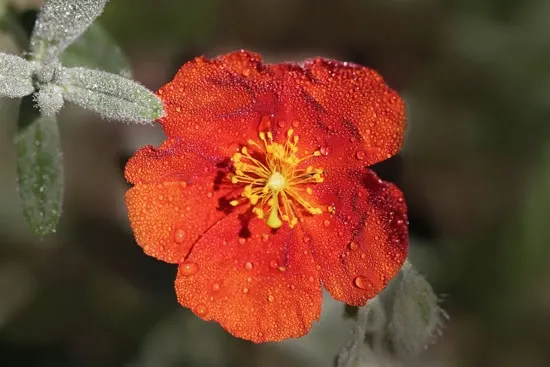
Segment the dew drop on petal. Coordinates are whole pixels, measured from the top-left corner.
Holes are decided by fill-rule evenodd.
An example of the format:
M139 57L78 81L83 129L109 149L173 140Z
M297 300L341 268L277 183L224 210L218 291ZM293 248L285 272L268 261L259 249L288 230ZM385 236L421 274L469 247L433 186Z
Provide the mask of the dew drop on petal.
M208 313L208 309L205 304L200 303L195 308L195 313L200 316L204 316Z
M365 158L365 152L361 151L358 151L355 156L356 156L357 159L362 160Z
M299 125L299 121L295 120L292 122L292 126L295 128L297 128Z
M180 264L180 269L181 273L185 276L190 276L196 273L197 273L198 269L199 269L198 265L194 262L188 261L184 262Z
M239 237L239 240L238 240L241 245L244 245L246 243L246 239L241 237Z
M269 302L273 302L274 300L274 296L273 295L269 295L268 298L267 298Z
M322 146L319 150L322 155L328 156L329 154L329 148L326 146Z
M357 276L354 280L354 282L355 286L361 289L365 290L370 288L371 286L371 285L368 280L365 276Z
M179 229L174 232L174 241L177 243L182 243L185 239L185 232L181 229Z
M274 269L278 267L277 261L273 260L271 260L269 264L271 268L275 268Z
M360 257L362 258L360 259L364 259L362 260L366 259L367 255L364 253L362 253Z
M218 291L219 291L221 287L219 283L214 283L212 286L212 290L217 292Z
M213 193L212 192L208 192L207 195L208 198L212 198L213 197Z
M286 267L284 266L279 266L278 269L279 271L284 272L286 271Z
M245 287L242 289L242 292L246 294L247 292L248 294L249 289Z
M311 275L308 279L310 283L311 281L313 283L315 280L316 279L312 276Z
M325 227L329 227L331 223L330 221L331 220L325 219L323 223Z
M357 243L356 243L352 241L352 242L349 243L349 249L353 251L357 250L358 248L358 247Z
M306 235L304 236L303 237L303 242L305 243L309 243L311 241L311 237L310 237Z
M253 268L253 264L250 262L246 262L245 267L246 270L252 270Z

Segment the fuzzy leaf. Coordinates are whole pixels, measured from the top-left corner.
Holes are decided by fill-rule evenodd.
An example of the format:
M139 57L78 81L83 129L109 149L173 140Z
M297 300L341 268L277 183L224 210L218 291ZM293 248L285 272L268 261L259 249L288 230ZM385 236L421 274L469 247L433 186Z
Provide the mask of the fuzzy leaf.
M34 70L34 64L22 58L15 55L0 53L0 96L5 96L13 98L22 97L31 94L34 90L32 79L32 75Z
M87 67L91 69L99 69L126 77L131 77L130 65L121 50L104 28L96 22L89 27L84 34L80 37L61 54L60 58L64 66L71 67Z
M44 236L55 233L57 224L59 220L62 205L63 185L63 171L60 140L57 122L54 117L40 117L28 125L19 132L16 142L17 146L17 159L18 189L23 208L23 213L32 231L39 236Z
M48 63L52 61L89 27L92 23L102 12L108 0L80 0L76 1L66 0L46 0L39 13L30 42L31 53L33 58Z
M150 91L138 83L129 79L102 71L79 68L63 68L60 72L59 84L63 87L65 99L82 107L98 113L104 118L127 122L150 122L159 118L163 115L163 108L161 100Z
M414 356L421 352L441 334L447 315L439 306L439 299L426 279L414 269L408 260L401 270L402 278L396 290L391 321L388 326L390 335L396 352L401 357Z

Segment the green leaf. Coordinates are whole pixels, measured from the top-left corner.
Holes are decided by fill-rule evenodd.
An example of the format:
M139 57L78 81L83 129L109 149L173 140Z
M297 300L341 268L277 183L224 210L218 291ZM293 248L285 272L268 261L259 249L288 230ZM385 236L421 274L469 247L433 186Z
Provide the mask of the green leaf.
M107 0L81 0L77 1L65 0L46 0L40 11L34 27L30 42L31 54L33 59L42 61L48 63L56 59L58 55L62 52L87 29L102 12Z
M17 146L17 159L18 189L23 208L23 213L32 231L39 236L45 236L56 232L56 227L60 217L63 191L63 171L60 138L57 121L54 117L39 117L19 132L16 142Z
M34 64L22 58L15 55L0 53L0 97L5 96L13 98L26 96L34 91L32 76L35 68Z
M83 68L62 68L59 73L59 77L56 83L63 88L63 95L66 100L99 114L104 118L124 122L139 122L143 123L150 122L159 118L164 114L163 107L161 100L145 87L134 81L111 73Z
M131 69L127 60L121 50L105 29L96 22L88 28L86 32L65 50L60 56L63 65L70 67L75 67L80 66L92 69L99 69L127 77L131 77Z

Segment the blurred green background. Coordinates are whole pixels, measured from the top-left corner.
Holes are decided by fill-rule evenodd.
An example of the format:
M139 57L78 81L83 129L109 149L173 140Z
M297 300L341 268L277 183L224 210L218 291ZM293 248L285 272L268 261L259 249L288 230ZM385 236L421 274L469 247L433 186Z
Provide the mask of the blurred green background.
M171 79L181 64L199 54L214 56L240 47L260 52L268 62L298 60L318 55L356 62L375 68L407 100L409 128L403 152L375 168L386 179L396 182L405 193L410 208L412 259L442 295L451 320L441 340L417 358L405 362L404 366L550 366L550 2L546 0L200 0L112 0L100 20L128 58L135 79L154 90ZM331 366L354 321L344 316L344 306L326 298L322 320L306 338L259 346L230 337L215 324L202 322L177 304L173 290L176 267L148 258L134 242L123 205L123 195L127 187L122 174L125 162L140 145L160 143L164 137L158 127L114 124L70 106L62 111L61 124L66 176L64 214L57 235L39 241L26 228L16 194L14 141L17 101L1 99L0 110L0 366L130 366L134 367L207 366ZM0 50L19 54L17 35L0 27ZM32 25L32 12L41 1L12 1L22 21Z

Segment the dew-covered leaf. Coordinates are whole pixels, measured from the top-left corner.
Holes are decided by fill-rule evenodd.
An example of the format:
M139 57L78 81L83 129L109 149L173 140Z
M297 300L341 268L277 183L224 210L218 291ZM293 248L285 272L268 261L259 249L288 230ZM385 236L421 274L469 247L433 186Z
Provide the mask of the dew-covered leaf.
M86 67L92 69L98 69L127 77L131 76L130 65L121 50L105 29L101 25L96 22L89 27L84 34L80 37L63 52L60 56L62 63L68 67Z
M20 130L16 140L17 148L18 191L22 203L23 213L32 231L39 236L44 236L54 233L60 217L63 195L63 171L60 139L57 121L54 117L42 116L33 121ZM27 116L22 113L22 117Z
M108 0L81 0L77 1L65 0L46 0L38 15L30 42L32 57L37 60L41 60L47 63L53 60L89 27L92 23L102 12L104 7Z
M408 260L401 270L402 278L396 287L391 320L388 326L390 337L397 355L402 358L417 355L431 344L440 336L447 317L446 312L439 307L440 301L433 289L426 279L414 269Z
M159 118L163 115L163 108L161 100L145 87L132 80L106 72L82 68L63 68L60 73L59 84L63 87L65 99L89 110L96 112L104 118L126 122L150 122Z
M0 97L5 96L15 98L26 96L34 91L32 76L34 69L34 64L18 56L9 54L0 53Z

